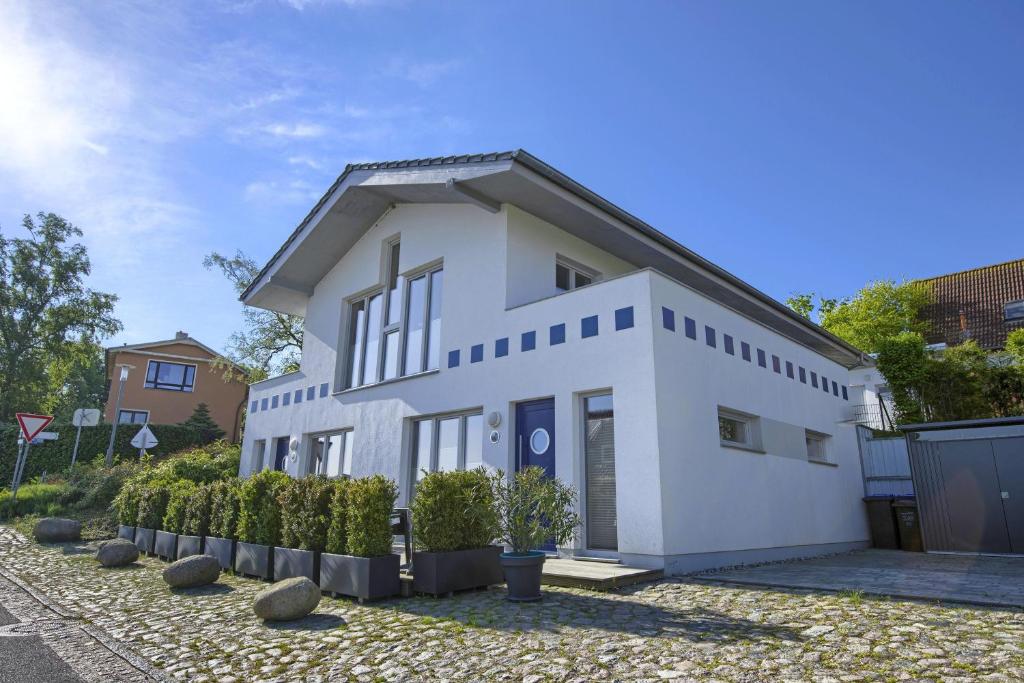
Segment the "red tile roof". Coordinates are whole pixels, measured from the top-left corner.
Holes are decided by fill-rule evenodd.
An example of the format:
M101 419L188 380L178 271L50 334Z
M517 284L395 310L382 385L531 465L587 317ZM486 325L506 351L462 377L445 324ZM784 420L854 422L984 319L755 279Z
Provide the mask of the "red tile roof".
M921 317L930 325L925 339L930 343L957 344L969 337L975 340L983 349L1003 349L1008 331L1024 326L1024 320L1009 322L1005 320L1005 303L1024 300L1024 259L1007 262L940 276L920 281L932 288L933 302L922 310ZM962 331L961 312L967 331L966 336Z

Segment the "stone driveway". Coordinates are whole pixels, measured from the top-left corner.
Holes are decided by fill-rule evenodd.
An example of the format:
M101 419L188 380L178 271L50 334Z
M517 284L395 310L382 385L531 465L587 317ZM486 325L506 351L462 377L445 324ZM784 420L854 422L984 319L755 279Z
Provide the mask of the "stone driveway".
M1024 557L971 556L917 553L886 550L866 550L828 557L703 574L701 578L738 584L788 588L801 588L834 591L858 591L865 594L995 606L1024 607Z
M1024 680L1024 611L871 599L849 594L727 586L692 580L667 580L603 594L568 588L547 588L542 603L510 604L501 590L477 591L443 599L416 597L362 605L349 600L324 598L314 615L294 623L267 625L251 614L252 597L265 584L224 574L216 586L171 592L158 577L164 563L148 558L129 568L101 570L86 549L72 545L42 546L30 542L6 527L0 527L0 569L46 596L74 618L113 639L169 678L199 681L518 681L529 683L552 681L763 681Z

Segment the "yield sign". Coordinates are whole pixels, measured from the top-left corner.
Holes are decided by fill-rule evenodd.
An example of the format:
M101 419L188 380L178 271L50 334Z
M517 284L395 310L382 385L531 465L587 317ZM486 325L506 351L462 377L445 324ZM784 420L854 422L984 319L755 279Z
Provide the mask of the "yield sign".
M25 413L16 413L16 417L24 437L26 441L30 441L47 426L52 422L53 416Z
M148 425L144 425L131 441L131 445L137 448L144 449L152 448L158 444L158 441L155 436L149 428Z

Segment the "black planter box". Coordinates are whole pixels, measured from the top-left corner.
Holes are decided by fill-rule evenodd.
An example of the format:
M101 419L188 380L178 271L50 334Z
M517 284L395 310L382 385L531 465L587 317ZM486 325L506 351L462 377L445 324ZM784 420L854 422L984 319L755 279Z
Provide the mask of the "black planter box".
M234 571L235 562L235 552L236 540L206 536L204 546L204 554L211 555L217 559L222 570Z
M276 547L273 552L274 580L298 577L306 577L319 584L320 576L319 568L320 564L319 553L315 551Z
M134 540L136 527L132 526L122 525L118 525L118 538L125 539L132 541Z
M270 580L274 579L273 571L274 567L273 560L273 547L238 541L236 545L235 571L240 574Z
M177 544L177 534L160 530L155 533L154 552L157 556L167 560L174 561Z
M444 552L413 552L413 591L421 593L426 593L438 596L456 591L480 588L505 582L499 558L504 549L495 545L483 548Z
M182 534L178 536L176 559L180 559L191 556L203 554L203 537L187 535Z
M152 554L154 547L154 540L155 530L141 527L136 527L134 542L141 553L148 554Z
M361 600L370 600L384 598L398 594L400 590L400 555L392 554L370 558L322 553L320 557L320 588L324 591L355 597Z

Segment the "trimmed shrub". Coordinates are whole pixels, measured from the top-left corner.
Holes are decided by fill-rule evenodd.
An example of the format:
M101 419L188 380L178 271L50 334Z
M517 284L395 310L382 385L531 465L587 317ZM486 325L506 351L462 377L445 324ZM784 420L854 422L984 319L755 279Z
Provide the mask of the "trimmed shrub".
M225 480L211 483L209 529L209 535L232 540L237 539L237 528L239 512L239 494L240 484L238 480Z
M331 494L329 508L329 524L327 534L325 551L334 554L346 554L347 550L348 491L350 483L349 479L338 479L330 481Z
M67 481L69 489L61 498L61 503L68 508L76 510L109 510L111 505L126 482L140 471L141 465L137 463L122 463L110 468L103 467L102 459L89 464L77 465L69 475ZM134 525L134 514L129 521L124 523Z
M162 462L157 466L158 476L172 480L187 480L198 484L211 482L237 476L240 456L240 446L218 442L204 447L190 449Z
M165 514L162 523L162 530L177 534L181 533L184 526L185 517L187 505L191 496L196 491L196 485L189 481L179 481L169 486L170 494Z
M361 557L375 557L390 554L392 545L391 515L397 495L397 487L395 482L381 475L352 480L348 489L347 548L349 555Z
M417 546L432 552L443 552L485 547L491 544L498 533L498 517L490 477L482 467L468 471L439 471L430 473L417 483L411 508Z
M136 526L153 529L162 529L163 520L167 510L171 492L169 484L153 482L142 486L139 497Z
M193 536L205 536L209 534L211 511L211 501L215 484L206 484L196 488L186 501L184 520L181 533Z
M281 546L305 550L323 551L326 545L331 500L333 491L327 478L322 476L311 475L298 479L293 479L283 486L278 496L278 500L281 506Z
M250 543L269 546L280 545L281 521L281 512L277 497L282 487L290 481L290 477L282 471L264 470L244 480L240 488L239 499L238 536L239 540Z
M31 483L19 487L16 500L12 506L11 493L9 489L0 490L0 519L4 519L31 514L46 515L57 515L61 512L60 498L68 492L68 486L64 483L47 484Z
M113 501L113 506L117 514L118 523L127 526L134 526L138 523L140 502L144 488L144 484L130 480L123 485Z

